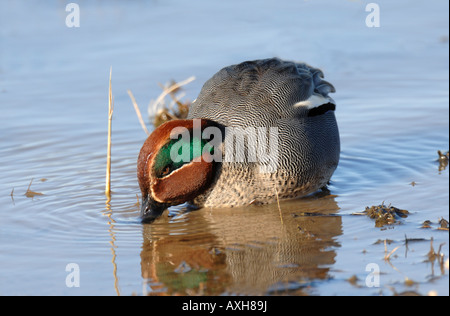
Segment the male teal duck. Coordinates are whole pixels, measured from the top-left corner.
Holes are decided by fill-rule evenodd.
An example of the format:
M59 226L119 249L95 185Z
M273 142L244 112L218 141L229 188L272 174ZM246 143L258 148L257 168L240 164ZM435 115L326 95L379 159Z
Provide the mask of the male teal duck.
M323 79L323 72L306 64L272 59L249 61L223 68L204 84L197 99L192 103L187 120L172 120L156 128L143 145L138 158L138 179L142 194L141 215L144 221L151 221L160 216L167 207L187 202L198 207L228 207L272 203L280 199L296 198L310 194L326 186L338 164L340 152L339 132L335 116L335 102L327 95L335 91L333 86Z

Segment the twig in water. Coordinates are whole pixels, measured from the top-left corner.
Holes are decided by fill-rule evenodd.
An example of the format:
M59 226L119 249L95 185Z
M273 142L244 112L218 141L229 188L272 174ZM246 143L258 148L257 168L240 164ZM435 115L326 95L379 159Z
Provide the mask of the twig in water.
M25 195L26 196L29 198L32 198L37 195L40 196L38 195L43 195L43 193L35 192L31 190L30 189L33 179L31 179L31 180L28 187L26 192Z
M386 261L390 261L390 256L401 247L399 246L398 246L392 250L388 255L387 253L387 249L386 240L384 241L385 249L385 255L384 260Z
M13 188L10 195L13 203L15 206L14 195L14 186Z

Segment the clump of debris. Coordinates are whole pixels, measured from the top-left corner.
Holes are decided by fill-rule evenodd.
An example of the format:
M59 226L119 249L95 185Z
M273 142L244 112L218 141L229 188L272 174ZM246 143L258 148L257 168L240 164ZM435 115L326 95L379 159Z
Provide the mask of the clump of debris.
M400 218L406 218L409 214L408 210L404 210L391 206L392 205L387 206L382 203L381 205L368 207L362 212L358 213L352 213L355 215L366 215L375 220L375 227L382 227L386 225L390 225L397 224Z
M424 228L433 228L433 226L438 227L435 229L440 230L449 231L449 223L446 219L442 218L438 221L437 225L429 220L424 221L421 227Z
M437 160L439 163L439 171L441 171L445 170L449 162L450 154L448 150L446 153L442 153L439 149L438 152L437 152L439 157Z

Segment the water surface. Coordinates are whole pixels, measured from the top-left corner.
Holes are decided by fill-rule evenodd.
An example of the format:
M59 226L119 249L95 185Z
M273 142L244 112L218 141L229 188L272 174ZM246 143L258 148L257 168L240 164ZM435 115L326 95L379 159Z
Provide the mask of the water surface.
M107 3L80 1L80 28L68 28L65 24L66 13L64 2L1 2L0 11L0 295L115 295L214 294L368 295L408 293L448 295L448 268L428 256L431 247L448 261L448 231L438 230L438 221L449 216L449 168L440 171L436 151L449 149L448 36L448 2L406 1L380 1L380 28L368 28L365 23L367 2L342 1L247 1L194 1L144 1ZM137 154L146 136L140 127L126 90L132 90L143 112L160 91L157 83L197 76L186 88L187 97L194 100L203 83L222 67L246 60L273 56L302 61L323 69L327 79L336 86L337 117L341 135L342 151L340 164L331 182L329 195L318 195L277 205L229 209L203 209L193 212L175 208L150 226L139 223L138 188L136 176ZM112 198L108 201L104 194L106 146L108 77L111 65L113 69L114 112L112 162ZM399 225L379 229L369 217L351 215L383 202L411 212ZM80 287L68 287L66 265L76 263L80 270ZM366 280L370 275L372 264L380 268L380 282L374 287L367 286ZM388 240L387 252L399 247L386 262L384 240ZM432 221L432 229L420 228L424 220ZM31 180L30 190L42 195L26 193Z

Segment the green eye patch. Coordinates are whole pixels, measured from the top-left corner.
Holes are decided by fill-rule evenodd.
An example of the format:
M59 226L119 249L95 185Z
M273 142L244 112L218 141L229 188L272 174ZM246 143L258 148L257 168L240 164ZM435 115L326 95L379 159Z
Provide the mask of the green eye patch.
M160 178L165 176L178 169L185 164L189 163L194 159L201 156L204 150L208 151L209 153L213 152L214 147L209 144L207 140L200 139L196 137L191 137L191 135L183 137L179 135L178 139L172 139L161 148L155 159L154 170L157 177Z

